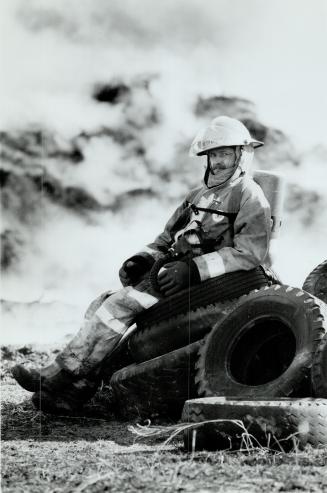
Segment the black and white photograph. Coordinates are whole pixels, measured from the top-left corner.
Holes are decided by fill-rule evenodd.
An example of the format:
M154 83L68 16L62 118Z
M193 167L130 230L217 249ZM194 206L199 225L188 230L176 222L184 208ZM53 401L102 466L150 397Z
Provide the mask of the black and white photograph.
M1 492L6 493L175 493L327 492L327 156L327 0L2 0L0 8L1 344Z

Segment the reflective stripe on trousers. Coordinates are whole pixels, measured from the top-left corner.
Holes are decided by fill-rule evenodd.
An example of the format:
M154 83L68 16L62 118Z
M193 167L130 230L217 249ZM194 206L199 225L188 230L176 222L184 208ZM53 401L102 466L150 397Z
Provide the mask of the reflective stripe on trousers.
M136 315L146 309L158 302L158 298L143 290L149 285L143 282L135 288L128 286L119 290L104 301L90 320L85 320L83 326L76 335L56 358L56 360L60 366L77 375L84 376L97 369L103 360L110 354L126 331L132 325Z

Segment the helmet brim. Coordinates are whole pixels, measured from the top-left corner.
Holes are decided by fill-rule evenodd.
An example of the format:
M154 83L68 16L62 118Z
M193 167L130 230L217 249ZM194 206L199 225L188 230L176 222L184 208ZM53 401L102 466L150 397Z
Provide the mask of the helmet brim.
M258 148L264 146L264 142L255 140L253 139L251 143L249 144L252 144L254 148Z
M263 142L252 139L252 140L246 143L242 144L238 144L227 146L228 147L233 147L245 145L252 145L254 149L255 148L258 148L263 146L264 144ZM194 156L202 156L207 154L211 151L215 149L218 149L222 147L227 147L225 146L214 146L209 148L208 148L195 154L191 154Z

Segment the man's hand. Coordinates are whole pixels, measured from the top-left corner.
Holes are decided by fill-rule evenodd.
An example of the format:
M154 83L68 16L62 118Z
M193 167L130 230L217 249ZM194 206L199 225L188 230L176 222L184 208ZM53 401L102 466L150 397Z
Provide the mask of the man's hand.
M119 276L122 283L124 287L130 285L135 285L139 281L140 277L148 271L151 267L154 261L145 259L138 255L136 255L125 261L119 271Z
M133 281L133 277L137 277L135 276L135 272L137 269L137 263L133 261L130 260L125 262L119 271L119 276L121 281L124 287L125 286L130 285ZM133 274L134 271L134 276Z
M181 261L174 261L166 264L161 271L158 276L158 282L161 292L166 296L170 296L178 292L184 288L190 285L190 274L189 265Z

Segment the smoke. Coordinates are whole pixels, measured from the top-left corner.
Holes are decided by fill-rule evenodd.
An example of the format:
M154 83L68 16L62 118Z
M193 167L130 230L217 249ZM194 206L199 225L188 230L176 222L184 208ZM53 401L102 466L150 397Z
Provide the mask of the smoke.
M168 196L165 200L153 197L133 197L123 202L118 213L107 210L100 212L88 212L87 216L76 214L76 211L65 209L48 201L44 197L40 197L40 214L37 225L30 229L29 243L23 249L24 254L20 256L2 278L3 297L7 300L32 303L38 301L55 303L60 302L79 306L82 310L88 302L102 291L109 289L119 289L120 285L118 270L125 259L133 255L149 243L162 231L169 216L177 206Z
M197 96L233 95L250 99L257 105L259 117L265 124L278 127L291 135L298 149L326 142L327 78L325 59L327 6L325 0L276 0L270 3L259 0L168 0L157 2L150 0L96 0L79 0L47 2L43 0L2 0L0 18L3 41L0 45L1 73L1 129L9 130L34 125L67 138L102 127L116 128L125 125L126 116L121 105L111 106L97 103L92 97L94 85L118 78L129 83L142 74L151 75L151 100L161 117L156 129L144 128L141 137L153 170L166 166L175 166L176 146L182 142L187 143L201 124L195 117L193 110ZM35 249L27 253L17 281L17 273L6 277L6 298L78 305L81 313L87 302L103 290L119 287L117 271L121 262L155 237L160 231L175 204L147 200L141 203L132 202L116 215L109 213L95 217L89 222L55 208L47 213L41 228L35 232ZM146 167L124 157L124 175L110 173L122 160L122 151L109 139L93 140L85 150L85 159L71 177L67 168L59 177L66 183L79 184L102 202L108 202L107 181L115 192L124 191L131 181L145 183L148 178ZM289 215L285 219L282 235L275 252L275 267L286 283L299 287L310 270L325 258L324 243L324 216L305 232L300 220ZM323 193L326 174L325 159L316 163L309 152L302 167L288 179ZM128 111L141 120L149 104L140 93ZM14 315L8 330L21 326L22 318ZM58 320L49 325L48 315L44 315L45 326L55 331ZM69 312L69 320L78 322L76 313ZM28 324L33 325L32 309ZM171 190L171 198L179 193ZM56 164L52 171L60 171Z
M188 0L157 2L154 9L151 0L97 1L44 2L40 0L32 0L27 4L21 0L2 0L2 29L6 47L2 55L2 81L4 98L2 118L7 124L18 125L31 120L43 121L69 134L87 125L91 118L101 120L104 112L102 108L92 106L88 100L91 85L97 80L107 80L116 75L127 76L144 72L160 73L161 79L159 85L161 98L170 109L179 107L184 113L193 96L200 93L207 95L221 93L246 97L257 103L260 116L267 124L274 125L290 133L302 148L325 139L327 101L325 91L327 79L326 66L322 62L325 56L327 7L325 0L316 0L310 4L305 0L278 0L274 2L263 2L259 0L219 0L204 2L200 0ZM81 102L87 111L81 112Z

